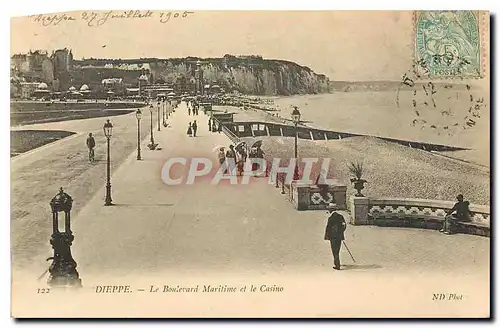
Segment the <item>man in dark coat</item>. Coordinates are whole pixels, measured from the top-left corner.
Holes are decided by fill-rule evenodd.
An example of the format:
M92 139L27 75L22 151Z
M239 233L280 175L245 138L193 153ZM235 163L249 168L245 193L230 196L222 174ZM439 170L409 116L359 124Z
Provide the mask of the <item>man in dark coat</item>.
M193 137L196 137L197 129L197 124L195 119L192 125L193 133Z
M329 216L326 228L325 233L324 239L330 241L331 248L334 259L334 269L340 270L340 251L342 243L344 239L344 232L346 229L346 223L344 217L340 214L334 211L336 208L334 204L330 204L329 209Z
M452 234L456 232L456 221L469 221L471 216L473 215L469 208L469 201L464 201L464 197L461 193L457 197L457 203L454 204L453 208L449 210L446 214L445 221L443 227L444 228L439 231L445 234Z
M93 133L89 133L89 135L86 141L86 144L89 150L89 161L93 161L94 160L94 156L95 140L92 134Z

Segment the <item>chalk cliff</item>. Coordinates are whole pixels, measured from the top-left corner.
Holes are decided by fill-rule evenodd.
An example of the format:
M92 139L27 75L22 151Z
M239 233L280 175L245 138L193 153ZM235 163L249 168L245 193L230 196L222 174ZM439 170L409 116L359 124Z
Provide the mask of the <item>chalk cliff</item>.
M316 73L309 68L292 62L282 60L264 59L259 56L238 56L226 55L221 58L200 58L194 57L167 59L146 58L137 60L116 60L96 59L74 60L73 81L93 79L100 77L110 77L110 69L104 68L105 64L119 65L124 64L141 64L148 68L151 82L160 82L175 83L179 78L188 82L195 79L196 62L200 59L204 84L217 84L226 90L231 91L235 90L245 94L262 95L279 95L312 94L329 92L330 88L328 76ZM114 72L113 75L121 74L126 84L131 86L137 83L137 78L133 72L128 73L122 70ZM90 69L94 72L90 74L84 72ZM93 84L91 80L84 83Z

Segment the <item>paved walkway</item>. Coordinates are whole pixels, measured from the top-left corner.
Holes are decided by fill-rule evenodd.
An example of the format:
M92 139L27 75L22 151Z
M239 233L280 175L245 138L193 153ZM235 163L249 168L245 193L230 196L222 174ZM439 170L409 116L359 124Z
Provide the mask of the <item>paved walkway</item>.
M107 117L27 125L20 128L30 130L59 130L75 132L74 135L32 150L10 159L11 181L10 187L11 195L11 249L13 266L20 267L36 264L45 265L45 258L51 254L50 246L48 240L51 233L51 218L49 201L57 192L59 187L63 187L74 199L72 214L76 215L96 193L101 191L105 181L106 139L103 134L103 125L108 117L114 126L114 135L111 140L111 146L113 158L112 169L118 168L122 163L137 147L137 121L134 113L129 114ZM87 135L92 131L96 141L95 163L89 163L86 142ZM143 138L149 134L149 111L145 109L141 133Z
M73 217L73 229L76 237L73 250L82 275L107 273L132 274L157 270L181 270L207 271L237 270L265 272L331 270L331 254L327 243L322 240L326 216L322 211L298 212L266 178L252 180L249 185L211 185L209 179L197 179L194 185L167 186L161 179L161 170L167 159L174 157L205 157L217 162L214 146L229 145L230 141L225 135L208 131L208 117L202 113L195 117L188 115L184 104L169 118L170 126L159 131L154 125L155 140L160 144L160 150L150 151L146 146L149 142L149 112L143 119L142 161L137 161L133 140L135 121L131 115L112 118L118 128L113 140L127 139L128 155L122 160L123 154L112 149L112 195L115 206L104 208L104 165L77 168L80 175L99 170L99 177L87 179L88 193L75 196L76 210ZM489 240L481 237L460 235L445 237L434 231L350 226L347 232L347 241L358 262L354 266L348 254L344 250L342 257L347 269L366 271L378 270L451 271L458 267L464 272L485 272L489 267ZM42 271L46 268L45 256L52 252L49 245L50 215L47 202L60 185L66 186L69 193L82 183L82 179L72 176L63 184L57 179L74 170L81 161L61 160L64 143L73 145L74 141L68 140L55 147L48 147L30 155L13 160L15 209L22 212L24 200L46 191L37 203L28 203L32 208L29 214L44 219L35 225L27 216L13 222L12 231L16 247L17 259L29 259L34 272ZM80 128L77 121L53 123L50 127L78 131L92 131L98 128L95 120L82 120ZM198 136L192 139L186 135L188 123L195 119L199 122ZM183 176L188 168L174 166L172 175ZM42 175L32 169L37 163L42 165ZM463 249L449 256L449 249ZM54 170L45 166L55 165ZM35 245L38 252L31 251Z
M170 120L172 126L159 132L155 131L155 141L160 143L161 150L144 150L143 161L137 161L133 154L112 177L113 199L116 206L103 208L103 195L98 195L76 218L74 227L79 243L75 243L74 252L82 271L92 271L111 270L123 273L134 271L147 272L160 269L207 270L242 269L263 271L298 265L315 260L304 249L304 234L311 236L321 235L322 225L311 224L311 217L300 216L266 178L251 181L249 185L210 185L210 179L199 179L192 185L167 186L161 179L161 169L166 160L173 157L205 157L217 162L216 153L212 150L219 145L229 145L230 141L225 135L208 131L208 117L202 113L198 116L188 116L185 107L181 106ZM186 135L188 124L195 119L199 125L198 136L191 138ZM324 256L328 257L328 248L320 240L316 240L314 248L323 250ZM173 175L185 175L187 168L174 170ZM149 140L145 140L144 149ZM324 214L315 213L316 217Z
M212 149L217 145L230 145L226 135L208 132L207 115L189 116L183 104L170 119L171 125L160 132L155 131L155 140L160 143L161 150L145 150L148 139L143 142L143 161L137 161L133 153L112 176L113 200L116 206L103 207L104 194L98 194L75 218L74 229L76 237L74 253L83 276L106 273L122 275L162 271L205 272L239 271L252 272L306 272L331 270L331 254L327 243L322 240L326 214L320 211L298 212L265 178L254 180L248 185L211 185L208 179L197 180L193 185L168 186L161 180L161 170L166 160L173 157L207 157L216 162L216 154ZM342 257L347 269L371 270L450 271L460 266L462 271L477 272L478 266L486 269L489 265L488 254L489 240L480 237L459 235L447 238L436 232L410 229L395 229L349 226L347 240L357 260L355 265L344 250ZM198 136L192 139L186 135L188 123L195 119L199 122ZM464 242L474 246L446 257L450 249L461 248ZM182 176L188 170L179 165L172 175Z
M333 271L329 245L323 239L326 215L323 211L296 211L280 192L264 178L254 180L248 185L211 185L209 179L201 179L190 185L167 186L161 179L161 171L166 159L174 157L207 157L216 162L215 145L230 145L226 135L208 132L207 115L188 116L185 106L181 105L169 120L170 126L154 133L161 150L147 150L149 136L142 136L143 161L137 161L135 150L112 169L112 195L115 206L104 207L104 185L84 204L72 219L75 239L72 249L86 291L96 297L94 302L85 298L63 304L61 298L55 307L38 297L36 309L45 316L64 307L65 314L78 313L84 307L98 316L124 315L125 311L131 316L160 315L179 302L174 314L185 316L195 315L187 312L188 304L202 304L208 316L217 314L210 309L227 309L228 302L236 302L230 311L260 306L261 315L290 306L286 301L293 297L301 297L296 315L307 312L317 316L346 315L356 316L357 305L363 306L365 315L383 315L383 311L372 306L375 296L386 304L387 312L393 305L414 313L410 303L403 302L401 293L411 287L413 297L430 302L432 292L451 292L468 293L471 302L483 306L488 302L490 238L462 235L444 236L438 232L410 229L348 226L346 240L357 262L352 261L344 248L340 254L345 271ZM207 297L179 296L167 306L165 298L135 297L109 300L116 306L110 308L103 306L105 299L91 291L93 286L120 283L145 288L156 282L175 285L258 283L284 285L289 293L272 301L249 297L244 301L223 297L217 300ZM50 215L46 215L43 238L46 252L41 251L24 270L14 275L14 288L26 290L25 297L32 297L36 287L29 286L47 267L45 257L51 254L49 240ZM318 310L316 305L323 290L340 290L352 302ZM186 135L188 123L195 119L199 122L198 136L192 139ZM12 226L14 235L30 230L23 220ZM176 166L172 175L180 176L186 173L186 167ZM432 314L447 315L442 310L429 303ZM16 301L21 308L25 298L18 297ZM42 177L40 182L58 188ZM121 156L114 151L112 161ZM155 306L143 307L147 300ZM144 130L149 121L146 117L143 121ZM37 213L49 213L46 207ZM457 315L465 314L462 306ZM24 186L29 188L29 181L24 181ZM308 295L316 301L310 304ZM141 277L141 282L130 278ZM78 184L79 180L69 181Z

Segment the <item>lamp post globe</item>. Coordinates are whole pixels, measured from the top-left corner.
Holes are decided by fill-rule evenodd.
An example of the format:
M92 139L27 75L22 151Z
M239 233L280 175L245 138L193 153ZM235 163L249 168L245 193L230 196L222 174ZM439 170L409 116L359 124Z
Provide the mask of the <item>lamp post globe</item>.
M295 125L296 123L296 125L300 122L301 114L297 107L294 107L294 109L291 114L292 119Z
M142 117L142 113L140 109L137 109L136 113L137 123L137 144L137 160L141 160L142 159L141 157L140 138L140 121Z
M108 119L104 125L103 128L104 133L107 139L110 139L112 135L112 132L113 126L109 119Z
M112 134L113 126L110 121L109 118L105 124L104 124L103 128L107 141L107 176L106 191L105 202L105 206L108 206L112 205L111 191L110 174L110 141Z
M139 121L142 117L142 111L139 109L137 109L136 113L136 117Z

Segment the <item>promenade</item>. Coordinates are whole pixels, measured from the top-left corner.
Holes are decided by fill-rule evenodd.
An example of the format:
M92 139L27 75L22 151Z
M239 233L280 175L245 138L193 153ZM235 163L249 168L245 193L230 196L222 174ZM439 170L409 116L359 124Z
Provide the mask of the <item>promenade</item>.
M160 144L160 150L150 151L146 146L150 139L146 137L142 143L142 160L137 162L135 150L112 175L112 195L115 206L104 207L104 188L96 194L74 219L75 243L73 250L83 276L105 273L123 275L161 271L204 272L240 271L249 272L306 272L331 270L331 256L329 246L323 239L326 214L322 211L298 212L266 178L252 180L248 185L210 184L210 178L196 179L194 184L169 186L162 181L161 170L168 158L179 157L187 158L202 157L210 159L217 165L216 153L212 150L218 145L230 145L230 141L225 135L208 131L208 117L201 112L199 116L189 116L183 103L169 119L169 127L158 132L154 124L155 141ZM436 231L428 231L349 226L346 238L357 259L357 268L344 250L342 255L343 261L350 269L407 270L453 270L458 264L462 271L476 272L477 266L489 267L488 254L489 240L475 236L456 236L452 239L446 239ZM459 249L464 241L476 246L470 251L459 252L450 257L442 256L451 249ZM196 119L198 126L198 137L188 137L186 131L189 123ZM172 176L186 176L188 168L179 165L173 168ZM474 265L469 261L472 256L476 261Z
M197 178L193 184L167 185L162 181L161 170L167 159L177 157L188 158L201 157L211 159L217 168L215 146L232 144L223 133L208 132L208 117L201 112L199 116L189 116L184 103L169 118L169 126L158 131L155 121L153 125L155 142L159 143L159 150L149 150L149 111L145 108L142 122L142 160L136 160L136 121L133 115L112 117L115 127L111 149L112 171L112 195L114 206L104 207L105 159L103 140L97 148L98 164L93 166L87 162L82 149L70 155L68 149L75 149L75 142L83 143L87 132L92 131L100 138L102 119L63 122L41 125L40 128L66 129L77 132L77 137L71 137L14 159L12 189L18 193L13 196L13 216L12 228L14 263L24 269L32 267L36 273L46 268L45 258L51 254L49 240L51 227L49 201L61 186L76 199L71 222L75 237L73 252L82 276L104 272L122 274L146 273L157 270L237 270L266 272L331 270L332 261L329 246L322 238L327 214L322 211L298 212L266 178L252 179L248 185L210 184L210 178ZM345 236L357 261L355 267L347 252L342 253L343 264L352 265L347 269L408 270L452 270L458 267L463 271L477 272L478 267L487 269L489 265L489 239L461 234L445 239L439 232L408 229L349 226ZM198 137L189 137L186 133L188 124L196 119L198 126ZM188 167L177 165L172 168L172 178L186 176ZM441 256L451 249L463 249L452 256ZM27 209L31 209L27 218L20 215ZM32 171L35 165L41 165L40 172ZM30 215L39 221L29 223ZM463 247L464 243L473 247Z
M133 114L110 118L116 127L112 140L112 197L114 206L104 206L105 165L102 139L99 148L98 165L90 166L81 150L77 158L66 153L83 141L88 131L98 132L103 120L88 120L47 124L39 128L69 129L80 134L72 139L64 140L13 160L13 187L17 194L13 197L14 211L22 211L25 205L31 210L24 217L18 213L12 220L14 288L27 288L25 281L33 283L48 266L44 259L52 254L50 243L51 215L48 203L62 185L75 200L75 210L71 220L75 239L71 250L84 285L89 291L97 285L122 283L133 284L141 276L140 286L145 287L159 277L174 284L200 283L227 284L237 278L249 282L268 278L267 283L282 283L301 295L322 293L320 285L311 285L309 292L298 287L305 282L325 281L327 288L339 288L333 286L365 286L355 299L392 294L391 304L399 304L397 300L406 286L412 285L413 292L418 294L418 284L439 288L443 283L461 286L457 292L479 291L472 296L479 302L488 302L490 238L468 235L445 236L436 231L347 225L346 241L357 262L352 260L344 247L341 252L343 271L332 270L333 262L329 244L323 240L327 214L322 211L296 211L283 195L265 178L252 179L248 185L210 184L210 178L196 179L193 185L167 185L162 181L161 170L167 159L175 157L191 158L204 157L217 163L214 147L220 145L228 146L231 142L225 135L208 131L208 117L201 112L199 116L188 116L186 106L182 103L169 119L169 126L158 131L154 121L154 137L159 146L159 150L149 150L149 110L143 110L142 131L142 160L136 160L136 122ZM190 138L186 133L188 124L197 119L199 136ZM140 298L122 305L138 316ZM184 175L189 168L177 164L171 172L174 178ZM343 314L354 313L355 308L340 306ZM216 307L220 311L228 300L221 299ZM100 307L95 304L91 310L98 314ZM287 283L285 277L302 280ZM41 167L39 172L31 172L36 165ZM420 298L429 299L429 291ZM276 310L265 308L262 313ZM143 309L140 315L151 313ZM48 169L51 164L57 172ZM37 200L30 204L29 197ZM395 290L385 289L386 284ZM433 313L441 314L436 307ZM112 312L101 312L107 316Z

